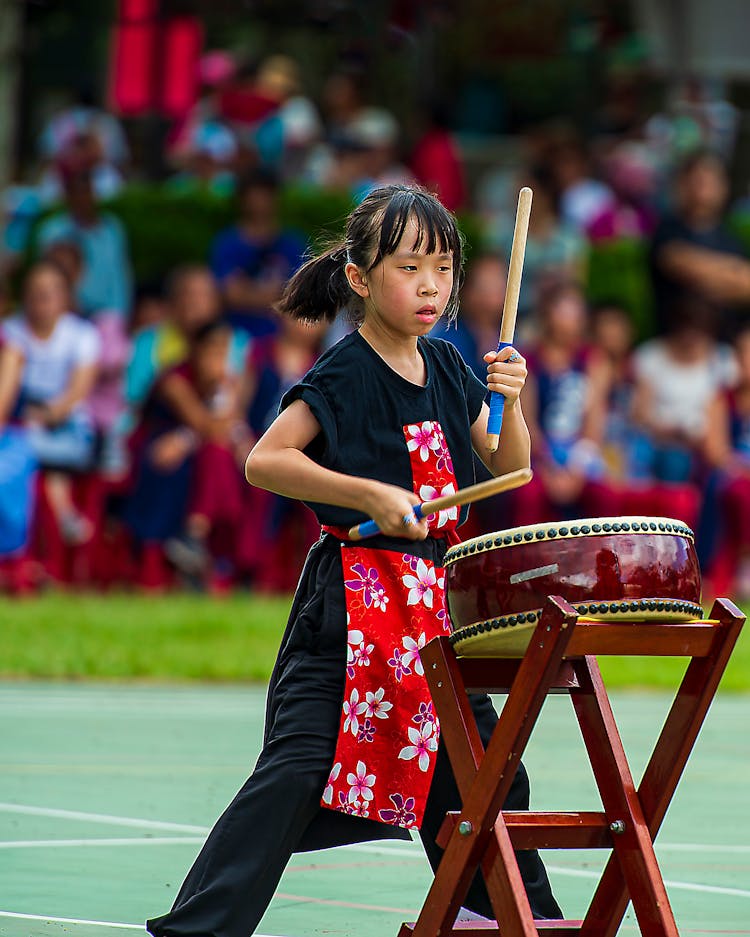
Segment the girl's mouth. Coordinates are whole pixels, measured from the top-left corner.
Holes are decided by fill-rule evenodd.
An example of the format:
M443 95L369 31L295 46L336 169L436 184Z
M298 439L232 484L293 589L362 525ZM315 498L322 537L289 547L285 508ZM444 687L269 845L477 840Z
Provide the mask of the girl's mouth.
M418 310L417 310L416 314L419 319L423 321L433 321L436 317L436 312L435 307L431 306L425 306Z

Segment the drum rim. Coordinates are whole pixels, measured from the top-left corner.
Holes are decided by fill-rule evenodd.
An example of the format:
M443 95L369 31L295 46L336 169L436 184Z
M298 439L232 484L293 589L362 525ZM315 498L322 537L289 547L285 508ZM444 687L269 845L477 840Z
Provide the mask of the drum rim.
M658 598L654 597L634 600L589 601L570 603L579 616L590 619L601 620L601 615L614 616L623 620L664 620L666 616L678 621L702 620L704 614L703 607L697 603L685 600ZM449 636L450 644L455 647L472 638L498 630L518 628L518 626L535 627L542 613L542 608L532 610L480 621L463 627Z
M452 547L446 552L443 563L444 568L464 557L495 549L554 540L582 537L608 536L613 534L626 533L641 535L678 535L694 542L694 534L691 528L681 521L669 517L641 515L625 515L621 516L592 517L540 523L509 528L466 540Z

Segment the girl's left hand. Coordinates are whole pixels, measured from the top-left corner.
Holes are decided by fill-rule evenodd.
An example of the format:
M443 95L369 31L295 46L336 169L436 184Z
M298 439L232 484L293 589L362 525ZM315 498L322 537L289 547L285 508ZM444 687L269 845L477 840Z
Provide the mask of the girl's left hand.
M483 360L488 364L487 386L490 391L500 393L506 400L506 407L515 405L526 381L527 373L526 360L513 347L507 347L498 351L491 351L484 355Z

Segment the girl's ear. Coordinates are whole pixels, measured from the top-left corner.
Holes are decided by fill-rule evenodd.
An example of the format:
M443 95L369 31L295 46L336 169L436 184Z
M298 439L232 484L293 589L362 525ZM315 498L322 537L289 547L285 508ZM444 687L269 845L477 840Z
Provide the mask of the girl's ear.
M350 286L353 291L362 298L369 297L369 290L365 276L356 264L350 262L345 265L344 270L345 275Z

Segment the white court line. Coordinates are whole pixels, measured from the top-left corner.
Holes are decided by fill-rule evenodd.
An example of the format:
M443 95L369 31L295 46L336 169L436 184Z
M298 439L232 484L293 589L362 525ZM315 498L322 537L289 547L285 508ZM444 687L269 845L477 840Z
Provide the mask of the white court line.
M206 827L168 822L118 816L61 809L31 806L0 802L0 812L4 812L64 819L106 823L112 825L148 829L155 829L206 835L210 830Z
M139 930L145 934L145 923L139 924L90 920L70 918L13 912L0 910L0 917L56 923L105 927L115 929L120 929ZM257 934L255 937L270 937L270 935Z
M0 802L0 812L5 812L102 823L121 826L198 834L204 836L210 832L210 828L192 825L112 815L24 805ZM689 852L750 853L750 845L734 845L687 843L656 843L656 850L669 850ZM407 855L411 851L422 853L417 843L414 841L401 847L362 843L339 847L357 851L364 851L386 855ZM739 894L743 896L750 896L750 892L729 889L728 894ZM698 890L703 888L716 890L714 886L690 886ZM564 870L565 874L572 873L572 870ZM678 882L674 887L681 887ZM581 873L587 875L596 873Z
M99 847L114 847L127 846L184 844L201 845L204 841L205 837L136 837L134 838L108 838L35 840L0 841L0 849L29 848Z
M705 885L697 883L691 883L664 879L665 886L678 890L708 893L739 897L750 898L750 891L741 889ZM547 864L547 870L561 875L594 879L600 879L602 873L556 866Z
M55 818L96 822L127 827L189 833L206 836L210 831L209 827L146 819L125 817L118 815L102 814L0 802L0 812L14 813ZM750 854L750 844L672 843L656 841L655 846L656 850L672 851ZM363 851L370 851L386 854L401 854L411 848L422 852L415 840L410 843L404 842L403 848L396 846L394 841L390 847L363 843L340 847Z
M0 917L56 923L84 925L105 927L117 929L126 929L139 930L145 934L145 924L136 924L79 919L20 913L0 910Z

